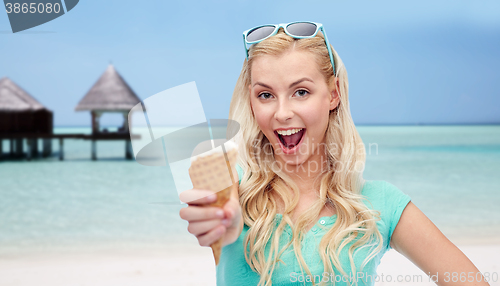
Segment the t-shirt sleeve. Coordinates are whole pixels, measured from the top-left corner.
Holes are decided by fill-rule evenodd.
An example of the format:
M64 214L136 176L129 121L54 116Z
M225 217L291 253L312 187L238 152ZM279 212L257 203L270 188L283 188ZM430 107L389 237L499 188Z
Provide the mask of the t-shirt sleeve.
M410 197L395 186L385 181L385 212L387 216L388 220L388 231L387 250L391 249L390 245L390 241L393 233L407 204L411 201Z
M380 220L377 221L377 226L384 240L384 252L391 249L390 244L391 238L394 231L407 204L411 201L410 197L395 186L385 181L366 181L362 193L366 197L367 201L366 204L369 209L372 209L380 212Z

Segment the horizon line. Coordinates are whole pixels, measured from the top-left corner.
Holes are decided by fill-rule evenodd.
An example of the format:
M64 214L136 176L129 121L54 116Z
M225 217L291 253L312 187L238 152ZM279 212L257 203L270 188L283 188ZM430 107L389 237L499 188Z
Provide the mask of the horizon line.
M495 125L500 125L500 122L487 122L483 123L363 123L355 124L355 126L472 126ZM52 127L82 127L91 128L91 125L55 125ZM157 127L176 127L183 126L185 125L163 125ZM100 127L107 127L105 128L114 127L121 127L117 125L100 125ZM136 126L139 127L148 127L146 126Z

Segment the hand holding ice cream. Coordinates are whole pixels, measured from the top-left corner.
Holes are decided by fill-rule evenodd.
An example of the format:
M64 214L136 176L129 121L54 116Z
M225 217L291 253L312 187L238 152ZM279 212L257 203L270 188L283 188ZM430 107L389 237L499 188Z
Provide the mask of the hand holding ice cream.
M180 198L183 201L188 203L189 207L181 209L180 214L181 218L189 222L188 231L196 236L201 246L211 246L214 253L215 260L217 265L222 246L226 245L235 241L241 232L242 228L241 209L238 197L238 179L234 167L236 162L237 152L237 146L233 143L229 142L225 144L226 154L222 153L222 148L215 149L192 158L192 164L189 170L190 176L194 188L181 193Z

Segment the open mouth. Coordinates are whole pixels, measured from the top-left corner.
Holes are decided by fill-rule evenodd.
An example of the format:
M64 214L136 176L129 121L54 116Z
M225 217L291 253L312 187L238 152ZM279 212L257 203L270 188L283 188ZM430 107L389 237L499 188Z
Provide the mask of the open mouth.
M275 130L274 132L277 137L281 147L284 153L287 154L293 153L298 147L301 143L306 130L305 128L296 128L298 129L280 130Z

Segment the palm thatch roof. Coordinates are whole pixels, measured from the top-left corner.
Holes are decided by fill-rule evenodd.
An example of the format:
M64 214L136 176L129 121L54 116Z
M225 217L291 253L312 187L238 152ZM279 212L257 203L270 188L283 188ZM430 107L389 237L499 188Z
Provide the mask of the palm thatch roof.
M75 108L76 111L89 110L114 111L125 110L129 110L141 101L130 87L118 73L115 69L113 65L109 65L106 70L88 92L81 100Z
M0 79L0 111L4 111L19 112L26 111L49 110L24 90L15 83L8 78L5 77Z

